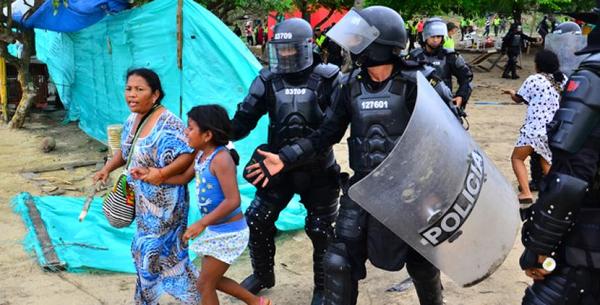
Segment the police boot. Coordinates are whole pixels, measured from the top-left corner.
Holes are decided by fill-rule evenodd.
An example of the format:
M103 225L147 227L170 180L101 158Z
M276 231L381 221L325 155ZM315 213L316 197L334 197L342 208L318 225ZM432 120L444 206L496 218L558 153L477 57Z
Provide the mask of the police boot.
M440 276L440 271L430 263L421 257L407 262L407 270L412 279L419 299L420 305L443 305L442 286Z
M256 294L262 290L270 288L274 286L275 282L275 277L273 271L259 276L256 274L252 274L242 281L240 285L253 294Z
M439 272L435 277L429 280L418 280L412 279L416 290L420 305L444 305L443 297L442 292L442 287Z
M323 290L321 289L314 289L313 291L313 295L311 303L311 305L323 305L324 303L324 299Z

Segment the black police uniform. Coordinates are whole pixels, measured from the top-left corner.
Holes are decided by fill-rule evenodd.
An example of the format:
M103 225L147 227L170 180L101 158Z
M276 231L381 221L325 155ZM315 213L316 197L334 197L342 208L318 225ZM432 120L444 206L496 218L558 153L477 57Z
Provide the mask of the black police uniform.
M522 305L600 305L600 94L596 88L600 85L600 52L584 60L577 71L570 77L561 101L561 105L549 127L549 143L553 153L553 165L543 184L538 201L531 207L522 230L522 240L526 249L520 260L522 269L540 267L537 263L538 255L548 256L556 261L556 269L541 281L535 281L533 285L526 290Z
M524 48L526 40L532 42L536 40L530 37L522 32L517 30L514 24L511 29L507 35L503 38L502 47L502 51L506 53L508 57L508 61L503 73L502 77L505 78L509 78L509 77L514 79L519 78L516 71L517 67L518 57L521 53L521 50Z
M454 50L441 47L435 49L432 53L427 52L424 48L415 49L408 55L407 59L418 61L425 61L436 69L438 75L452 91L453 89L453 85L452 76L456 77L458 84L458 88L454 95L455 96L462 97L463 100L462 107L465 107L471 95L472 91L471 83L473 79L473 73L461 55Z
M253 293L273 286L275 282L274 271L275 244L274 239L276 232L274 223L282 211L295 194L299 194L301 203L306 207L308 214L306 218L305 230L313 245L314 278L315 292L313 299L314 304L320 304L324 279L322 259L333 233L332 224L337 214L339 190L339 167L335 160L331 145L312 160L305 162L275 178L266 188L258 188L255 197L245 214L250 230L249 248L254 273L241 283ZM338 79L339 68L333 65L317 64L297 72L289 73L273 73L268 69L261 70L259 75L253 82L245 99L240 105L232 121L233 127L233 140L239 140L248 135L263 115L269 114L268 143L259 147L266 151L276 151L298 139L307 136L320 126L327 114L332 91ZM282 22L278 30L289 34Z

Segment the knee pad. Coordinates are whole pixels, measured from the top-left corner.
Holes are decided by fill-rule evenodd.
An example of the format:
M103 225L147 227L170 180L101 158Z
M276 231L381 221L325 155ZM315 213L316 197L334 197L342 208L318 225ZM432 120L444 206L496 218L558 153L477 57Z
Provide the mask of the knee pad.
M537 202L531 207L531 215L525 222L522 229L522 242L525 247L535 253L550 256L557 250L558 246L562 243L564 235L571 229L573 223L574 213L578 210L582 200L586 193L587 182L577 178L565 174L557 173L552 173L546 177L547 183Z
M339 214L336 223L335 232L338 238L351 241L361 239L365 235L366 217L366 212L347 195L343 195L340 199L340 205Z
M274 206L265 200L257 196L251 203L245 213L246 220L251 231L252 230L257 230L262 232L272 230L274 229L274 223L276 220L278 215L277 211Z

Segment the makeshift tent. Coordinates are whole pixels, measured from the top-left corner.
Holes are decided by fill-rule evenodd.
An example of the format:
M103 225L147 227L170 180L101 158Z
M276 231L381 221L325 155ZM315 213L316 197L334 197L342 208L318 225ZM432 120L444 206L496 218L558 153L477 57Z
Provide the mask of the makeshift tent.
M50 75L68 112L67 120L78 120L81 128L88 134L105 143L107 125L124 122L130 113L124 101L125 74L128 69L135 67L149 67L159 74L166 95L162 104L185 121L187 111L195 105L217 103L225 107L231 116L243 98L261 66L242 42L217 18L201 6L191 0L183 0L182 51L182 69L178 68L177 7L171 0L155 0L143 6L108 16L97 23L76 33L61 33L36 29L36 45L38 58L47 63ZM74 221L80 210L83 200L64 197L39 197L34 202L47 207L48 212L61 208L61 213L40 212L46 225ZM266 141L267 118L264 118L248 138L236 143L236 148L240 154L243 167L256 146ZM290 230L303 227L306 211L295 199L281 214L276 224L279 229ZM254 195L255 188L243 180L240 167L238 171L243 208L247 207ZM190 186L191 218L197 219L197 198ZM64 257L68 266L78 266L77 261L69 261L70 254ZM104 223L99 224L99 228L112 232L103 218L99 217ZM98 198L92 205L97 209L101 204ZM22 213L25 223L31 222L27 215ZM63 232L56 236L71 236ZM80 247L68 247L78 251ZM91 268L105 268L99 265ZM85 230L82 226L74 228Z

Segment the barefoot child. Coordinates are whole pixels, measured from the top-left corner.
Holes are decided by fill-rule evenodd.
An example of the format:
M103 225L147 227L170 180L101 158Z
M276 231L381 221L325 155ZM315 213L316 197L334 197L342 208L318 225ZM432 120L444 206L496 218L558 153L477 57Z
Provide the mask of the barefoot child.
M219 304L216 289L235 297L247 304L256 305L270 305L271 301L266 298L256 296L245 289L233 280L224 276L233 261L239 257L247 246L249 235L249 231L244 217L240 209L240 196L236 179L236 167L231 155L225 146L228 142L228 135L231 129L230 121L224 108L217 105L203 105L192 108L188 113L188 126L185 132L188 139L188 145L195 148L198 152L194 162L184 173L166 179L166 184L187 184L195 175L199 206L202 218L188 227L183 236L184 243L199 236L189 247L202 257L202 264L197 286L202 296L201 305L208 305ZM136 174L142 179L146 174L157 169L136 169Z

